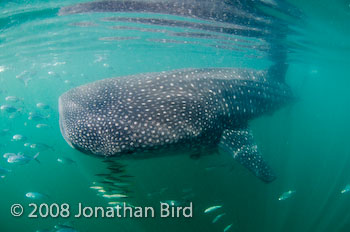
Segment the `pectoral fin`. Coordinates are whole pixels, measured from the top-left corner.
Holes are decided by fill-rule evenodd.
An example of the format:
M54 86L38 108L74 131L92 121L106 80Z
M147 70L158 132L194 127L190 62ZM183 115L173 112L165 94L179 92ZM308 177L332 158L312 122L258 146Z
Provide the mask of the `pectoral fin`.
M271 169L261 155L256 144L254 143L252 134L247 128L242 130L226 130L224 131L220 141L219 147L229 153L233 155L233 158L247 168L256 176L260 179L265 182L271 182L276 178Z

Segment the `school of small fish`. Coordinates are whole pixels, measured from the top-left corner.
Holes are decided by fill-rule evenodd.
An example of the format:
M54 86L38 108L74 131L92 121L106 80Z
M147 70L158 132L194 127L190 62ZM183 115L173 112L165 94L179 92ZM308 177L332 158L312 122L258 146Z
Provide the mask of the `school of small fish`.
M204 210L204 213L209 214L214 214L216 212L220 211L223 207L223 205L214 205L209 207ZM220 219L225 217L226 213L224 212L220 212L213 218L212 222L213 224L218 222ZM223 230L225 232L229 231L233 225L233 223L230 224L225 226ZM224 220L223 218L221 221Z

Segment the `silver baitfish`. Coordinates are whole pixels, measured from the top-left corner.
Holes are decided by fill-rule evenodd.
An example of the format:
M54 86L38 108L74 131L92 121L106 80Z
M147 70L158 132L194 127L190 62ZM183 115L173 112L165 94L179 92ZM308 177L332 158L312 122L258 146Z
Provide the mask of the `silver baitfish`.
M23 100L24 99L14 96L8 96L4 99L9 102L14 102L15 103Z
M224 232L225 232L229 231L233 224L229 224L231 225L226 226L223 231Z
M212 223L215 223L221 218L225 215L227 214L225 213L223 213L218 215L213 219Z
M39 121L44 120L50 118L50 115L43 115L39 113L34 112L30 112L28 118L28 120Z
M33 160L34 160L39 163L41 162L37 159L39 155L39 153L38 152L35 156L31 157L23 154L19 154L8 157L7 162L13 164L26 164Z
M40 129L41 128L47 128L50 126L48 124L40 123L36 125L36 128Z
M223 205L217 205L209 207L203 211L205 212L203 213L209 213L217 210L223 207L221 206Z
M67 157L59 157L58 159L57 157L57 162L61 163L62 164L73 165L71 164L77 165L76 161L73 160Z
M22 108L17 109L16 107L9 105L1 105L0 109L5 112L10 113L14 113L22 110L20 109Z
M49 197L48 195L37 192L29 192L25 194L26 197L34 200L38 200L50 198Z
M17 134L13 136L11 140L12 141L25 141L27 138L24 136L20 134Z
M51 107L49 105L41 102L40 102L36 104L36 107L40 109L48 109Z
M343 190L341 192L342 194L350 192L350 184L347 184Z
M54 151L54 147L43 143L32 143L30 146L31 149L35 149L41 151L50 150Z
M294 195L296 191L292 190L290 190L288 191L283 193L278 199L279 201L288 199L289 198Z

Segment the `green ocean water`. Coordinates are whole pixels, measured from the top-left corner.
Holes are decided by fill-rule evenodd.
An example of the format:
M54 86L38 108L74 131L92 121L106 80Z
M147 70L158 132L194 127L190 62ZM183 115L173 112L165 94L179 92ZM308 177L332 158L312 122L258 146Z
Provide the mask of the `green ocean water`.
M141 26L134 23L105 20L109 17L152 17L152 14L125 13L101 13L58 16L59 7L77 3L72 1L12 1L0 2L0 105L10 105L16 108L17 112L0 111L0 167L11 170L5 177L0 179L0 231L20 231L53 230L55 225L66 225L80 231L221 231L227 226L233 224L229 231L249 232L254 231L303 231L307 232L350 231L350 192L341 193L350 182L349 117L350 83L349 58L350 48L348 24L350 17L350 1L294 1L289 1L304 13L303 25L293 25L299 33L287 39L289 68L286 78L298 100L270 115L266 115L251 122L250 126L260 150L277 175L277 180L268 184L263 183L230 157L222 155L208 155L195 160L182 155L155 159L122 161L126 166L124 175L130 175L127 198L108 199L90 186L103 186L103 174L108 173L110 164L101 159L83 154L69 147L61 135L58 122L58 97L71 88L100 79L139 73L154 72L193 67L244 67L265 68L269 63L263 53L252 48L261 41L252 39L236 49L220 48L224 41L207 38L179 37L171 33L184 32L184 28L152 25L141 25L146 31L120 28ZM157 218L74 218L79 203L89 206L107 206L110 201L127 202L135 206L154 206ZM37 204L70 203L72 215L68 218L27 218L32 208L27 205L33 202ZM159 202L168 200L181 201L186 205L193 202L193 218L159 218ZM10 164L1 156L10 152L22 152L32 157L38 152L40 163L33 160L23 165ZM24 214L20 217L12 217L10 209L13 204L23 204ZM26 198L27 192L38 192L46 195L45 199L34 200ZM290 198L280 201L279 197L289 190L296 191ZM205 209L214 205L223 205L216 212L204 213ZM45 144L48 148L30 148L24 143ZM16 133L27 137L22 141L10 141ZM75 163L58 163L57 158L71 158ZM180 16L156 15L161 18L183 20ZM5 101L9 95L19 97L17 102ZM212 223L213 219L220 213L226 213L218 222ZM43 118L29 120L31 111ZM48 109L37 108L36 103L48 104ZM197 23L201 19L187 19ZM37 124L47 125L37 129ZM241 39L238 35L231 38Z

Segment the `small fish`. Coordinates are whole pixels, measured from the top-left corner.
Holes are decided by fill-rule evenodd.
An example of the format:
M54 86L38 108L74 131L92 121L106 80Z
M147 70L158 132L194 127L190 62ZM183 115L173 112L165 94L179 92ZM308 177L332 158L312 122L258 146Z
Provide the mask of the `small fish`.
M71 164L77 165L76 161L73 160L67 157L60 157L56 159L58 160L57 161L62 164L64 164L73 165Z
M24 100L15 96L8 96L4 99L9 102L14 102L14 103Z
M39 154L38 152L34 157L27 156L23 154L19 154L12 156L10 156L7 160L8 163L15 164L26 164L31 161L34 160L38 162L39 163L41 162L36 158L40 155Z
M10 113L14 113L20 111L21 111L21 109L17 109L16 107L9 105L1 105L0 109L5 112Z
M26 137L20 134L17 134L13 136L11 141L23 141L27 139Z
M215 205L217 206L212 206L204 210L204 213L209 213L221 208L222 208L222 205Z
M289 190L289 191L283 193L278 199L278 200L282 201L280 200L285 200L291 197L296 191Z
M35 149L40 151L44 151L49 149L53 151L54 151L54 150L53 146L51 146L41 143L35 143L34 145L34 143L30 145L30 146L31 149Z
M28 120L40 121L43 120L47 119L51 116L49 115L47 115L45 116L38 113L32 112L30 112L29 115Z
M113 194L107 195L109 194L104 194L103 197L108 198L126 198L129 196L122 194Z
M36 192L29 192L25 194L26 197L34 200L37 200L49 198L49 196L48 195Z
M3 156L3 158L7 159L12 156L16 156L18 154L12 153L5 153Z
M50 106L44 103L39 102L39 103L36 104L36 107L40 109L49 109L50 107Z
M46 128L50 126L48 124L44 124L40 123L41 124L38 124L37 123L36 128Z
M231 224L227 226L226 226L223 231L226 232L232 227L232 224Z
M213 219L212 223L216 223L219 219L225 215L227 214L225 213L223 213L218 215Z
M345 188L340 192L343 194L349 192L350 192L350 184L346 185Z
M8 173L12 171L1 167L0 168L0 176L1 178L5 178Z

